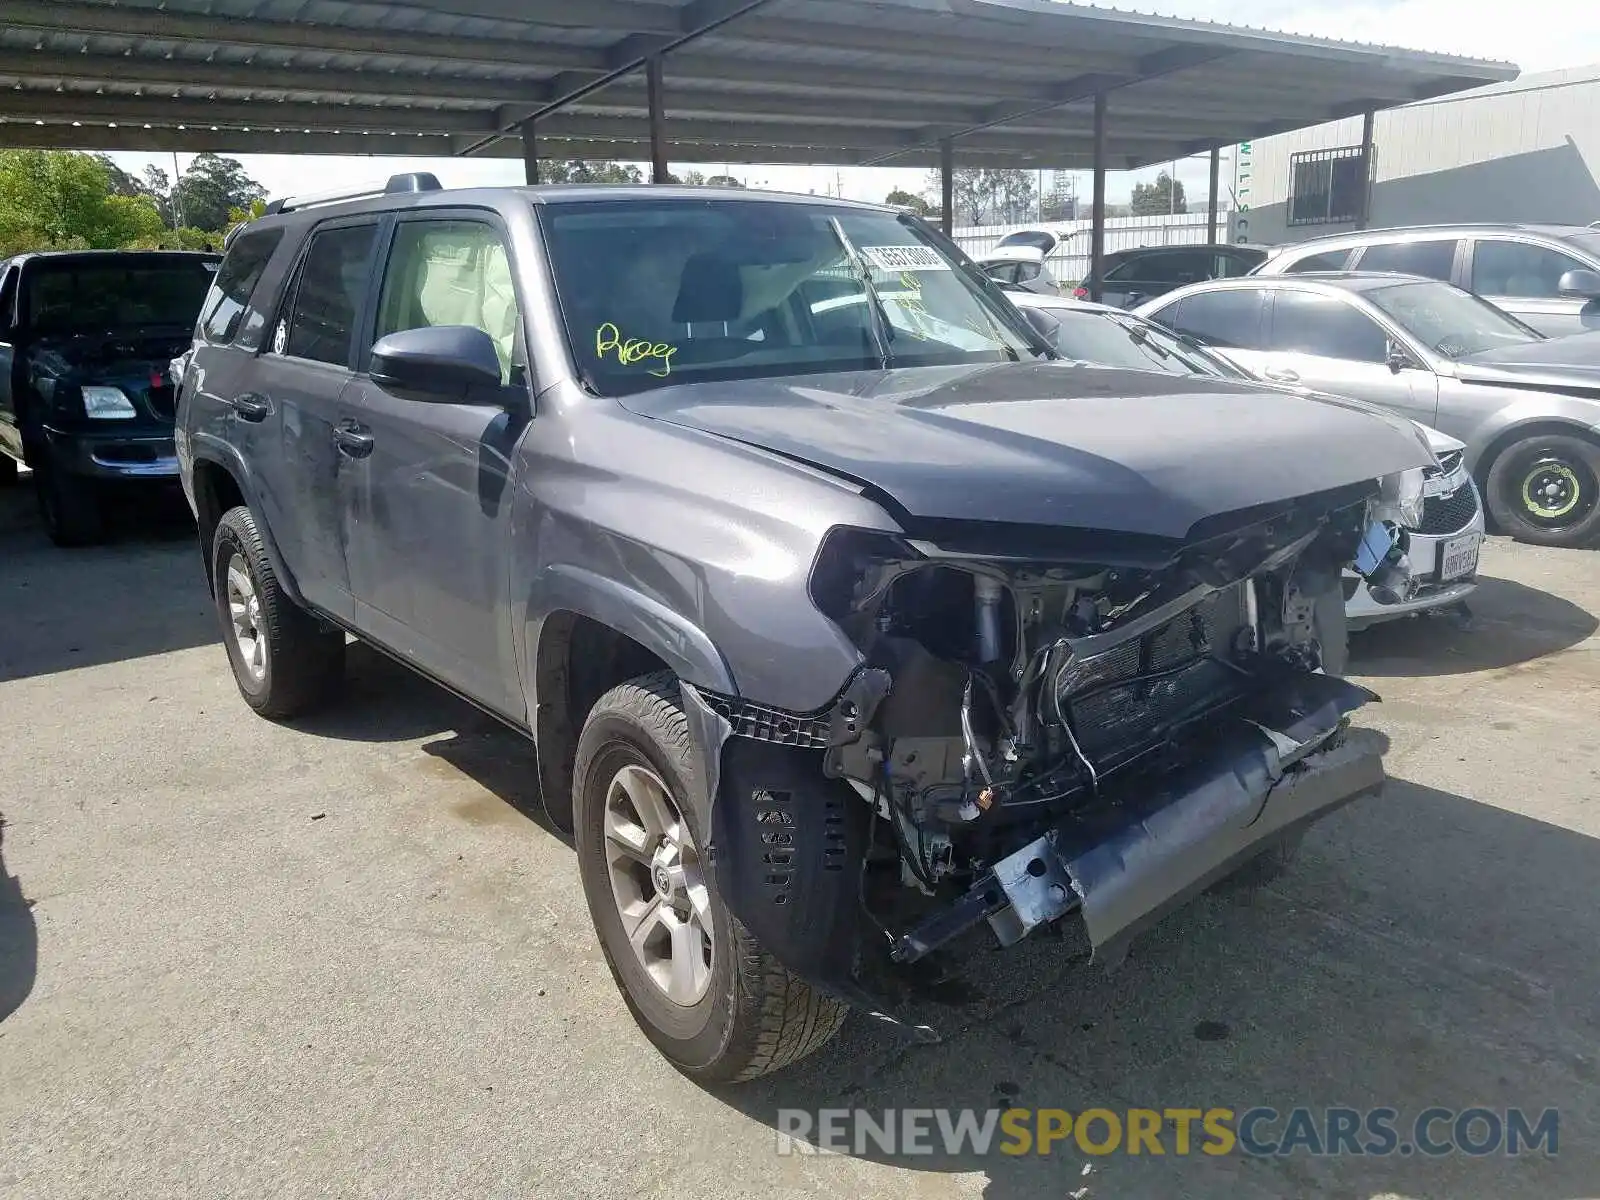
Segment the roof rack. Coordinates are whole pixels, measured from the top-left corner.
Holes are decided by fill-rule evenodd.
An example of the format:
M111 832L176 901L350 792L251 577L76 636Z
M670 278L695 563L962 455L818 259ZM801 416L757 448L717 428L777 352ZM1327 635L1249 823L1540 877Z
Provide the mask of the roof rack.
M271 215L298 210L307 207L388 194L408 194L444 190L436 175L426 172L394 174L381 186L375 185L354 189L280 198L269 203L266 207L263 215Z

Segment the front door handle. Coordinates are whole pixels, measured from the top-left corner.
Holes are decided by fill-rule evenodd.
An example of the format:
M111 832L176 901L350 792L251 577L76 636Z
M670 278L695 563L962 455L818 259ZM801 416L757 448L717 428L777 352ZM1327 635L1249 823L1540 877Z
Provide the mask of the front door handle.
M360 459L370 455L374 447L374 439L371 433L352 422L345 422L334 428L333 438L341 453L351 458Z
M233 398L229 403L238 418L253 423L263 422L272 410L271 404L267 397L254 393L244 393Z
M1263 373L1265 377L1271 380L1284 383L1298 383L1301 379L1297 372L1288 368L1267 368Z

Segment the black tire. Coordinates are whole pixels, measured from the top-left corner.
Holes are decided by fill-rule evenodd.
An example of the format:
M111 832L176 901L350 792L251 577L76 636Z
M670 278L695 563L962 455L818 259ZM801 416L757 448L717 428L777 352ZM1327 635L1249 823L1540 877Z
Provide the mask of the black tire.
M0 453L0 488L15 486L19 480L19 465L16 460L4 453Z
M576 839L581 880L603 952L619 990L640 1027L666 1058L692 1079L708 1084L745 1081L788 1066L821 1048L842 1025L848 1006L810 987L779 964L726 908L711 881L707 881L712 929L711 975L700 1000L688 1005L675 1003L652 979L627 939L611 880L605 828L608 793L623 767L648 769L664 783L697 848L707 845L709 814L703 811L699 775L675 677L664 672L634 679L605 693L587 716L577 749L573 788Z
M51 541L61 547L80 547L94 544L104 539L105 527L99 492L93 482L55 469L41 454L36 458L33 470L35 487L41 517Z
M327 631L313 616L294 604L282 590L249 508L240 505L226 512L220 520L212 544L213 590L225 643L237 685L245 701L258 715L277 720L292 718L317 706L333 692L343 672L345 641L343 631ZM246 608L260 648L259 669L247 663L231 611L230 570L234 565L242 568L254 596L254 605Z
M1579 547L1592 545L1600 534L1600 445L1575 435L1551 432L1532 435L1508 446L1495 457L1486 477L1486 503L1500 530L1520 541L1556 547Z

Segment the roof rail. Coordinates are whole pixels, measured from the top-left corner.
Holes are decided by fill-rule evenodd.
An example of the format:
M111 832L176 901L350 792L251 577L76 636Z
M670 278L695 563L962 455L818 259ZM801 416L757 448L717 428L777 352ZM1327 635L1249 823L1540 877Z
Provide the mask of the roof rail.
M298 210L307 207L388 194L405 194L444 190L437 177L428 171L393 175L382 185L371 185L355 189L280 198L269 203L266 207L263 215L271 215Z

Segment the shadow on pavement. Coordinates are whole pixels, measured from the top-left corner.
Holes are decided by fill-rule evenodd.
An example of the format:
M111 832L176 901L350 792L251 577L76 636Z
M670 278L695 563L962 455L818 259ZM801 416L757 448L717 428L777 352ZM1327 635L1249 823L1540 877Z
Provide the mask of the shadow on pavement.
M1353 675L1373 677L1446 675L1507 667L1562 651L1593 635L1600 626L1600 620L1582 608L1556 595L1512 581L1493 577L1480 577L1478 588L1468 601L1472 616L1465 623L1447 615L1404 619L1377 625L1350 637L1350 670Z
M217 642L218 624L206 587L192 521L180 497L141 497L118 513L111 540L100 546L68 550L52 546L37 520L30 486L0 488L0 620L0 682L137 658Z
M11 876L5 864L3 851L6 823L0 813L0 1023L16 1011L31 992L37 968L37 933L31 902L24 897L20 880Z
M949 1011L942 1045L912 1047L853 1019L833 1045L798 1069L716 1094L726 1103L773 1127L776 1157L779 1109L885 1108L1196 1108L1393 1107L1401 1143L1411 1142L1416 1116L1427 1107L1560 1110L1558 1156L1322 1157L1177 1156L1172 1125L1163 1130L1165 1156L1087 1156L1068 1140L1047 1156L887 1157L867 1142L864 1156L915 1171L979 1174L988 1200L1182 1196L1208 1198L1401 1195L1418 1200L1554 1200L1590 1195L1600 1159L1588 1134L1600 1112L1600 1073L1594 1051L1600 1018L1600 915L1592 882L1600 876L1600 841L1467 798L1395 780L1383 796L1360 802L1313 829L1291 873L1265 890L1241 895L1208 895L1148 933L1117 972L1066 962L1048 939L985 954L967 970L979 1002ZM1282 1121L1262 1127L1269 1138L1282 1135Z

